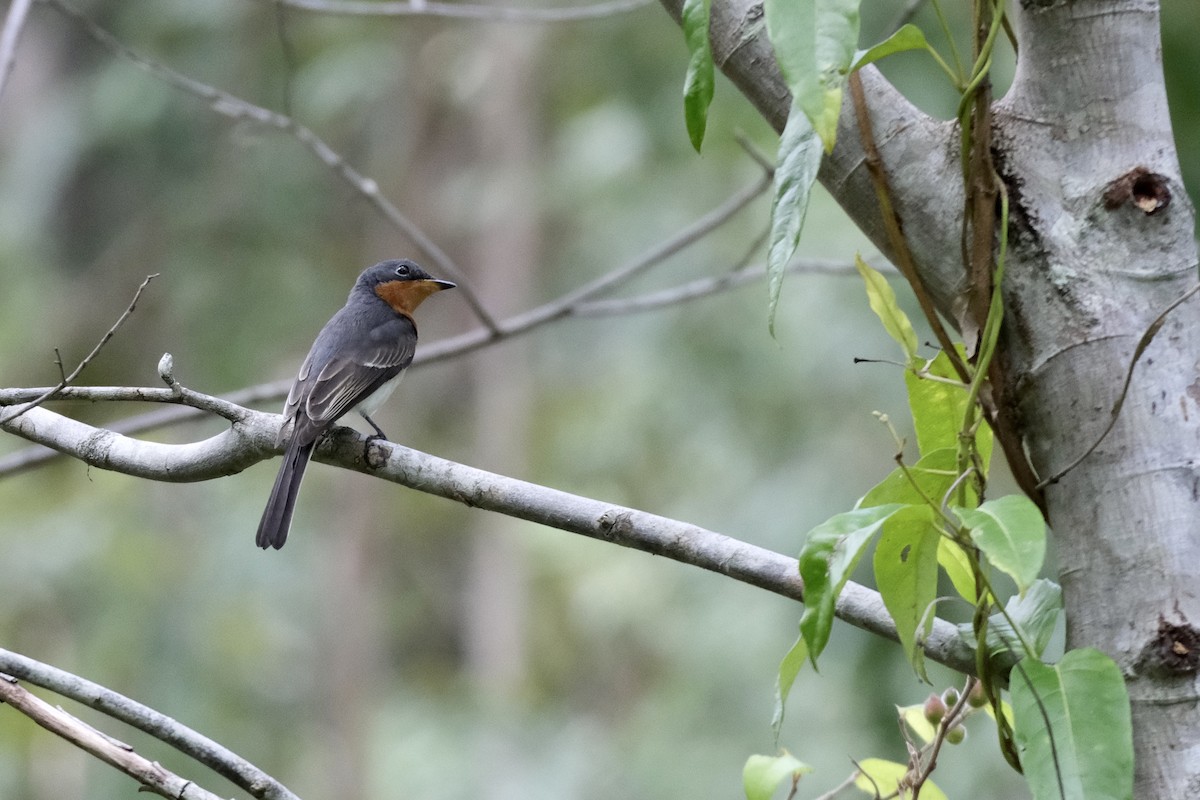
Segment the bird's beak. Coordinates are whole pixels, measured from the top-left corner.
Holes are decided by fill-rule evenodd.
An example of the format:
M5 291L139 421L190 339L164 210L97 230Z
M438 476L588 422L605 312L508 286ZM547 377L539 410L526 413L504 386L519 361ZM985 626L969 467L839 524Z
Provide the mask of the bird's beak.
M453 282L445 280L431 279L427 282L432 284L438 291L448 289L456 288L456 284Z

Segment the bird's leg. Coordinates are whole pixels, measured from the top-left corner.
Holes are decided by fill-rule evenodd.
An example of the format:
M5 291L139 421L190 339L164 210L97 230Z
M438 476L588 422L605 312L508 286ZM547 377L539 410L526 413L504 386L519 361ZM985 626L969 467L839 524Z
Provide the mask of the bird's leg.
M370 456L371 445L378 440L382 440L387 441L387 436L383 430L372 420L370 416L360 410L360 414L376 432L374 435L369 436L364 444L363 454L363 458L366 463L371 464L372 462Z

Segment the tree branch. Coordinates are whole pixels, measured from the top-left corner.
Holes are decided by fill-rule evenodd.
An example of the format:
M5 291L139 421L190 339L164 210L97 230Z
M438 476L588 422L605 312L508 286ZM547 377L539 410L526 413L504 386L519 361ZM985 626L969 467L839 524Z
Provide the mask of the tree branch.
M335 428L317 448L315 459L477 507L655 554L715 572L801 602L803 593L796 560L691 524L487 472L390 443L371 440L350 428ZM275 440L281 417L246 409L244 419L225 432L196 444L174 445L137 441L37 408L11 423L0 424L0 428L73 456L92 465L143 478L174 482L198 481L234 474L280 450ZM896 641L896 629L878 593L856 584L848 584L838 600L836 615L855 626ZM974 654L951 623L939 620L924 645L929 658L969 674L974 672ZM364 449L370 440L369 463L364 460Z
M60 709L55 708L18 685L16 680L0 675L0 701L30 718L39 725L123 772L139 782L143 789L173 800L221 800L218 796L179 776L135 753L132 748L100 732Z
M870 115L874 121L882 166L892 180L896 211L919 271L940 312L952 320L954 304L962 288L963 275L957 231L961 228L963 198L954 123L933 119L914 106L871 65L859 71ZM714 62L777 131L782 131L792 101L766 34L761 0L713 0L710 11L710 38ZM890 260L895 261L875 196L847 92L839 122L836 147L822 162L818 178L850 218ZM683 0L659 0L675 21L680 22Z
M296 796L274 778L227 748L169 717L105 687L55 667L14 652L0 648L0 674L7 674L73 700L151 735L199 762L261 800L299 800Z

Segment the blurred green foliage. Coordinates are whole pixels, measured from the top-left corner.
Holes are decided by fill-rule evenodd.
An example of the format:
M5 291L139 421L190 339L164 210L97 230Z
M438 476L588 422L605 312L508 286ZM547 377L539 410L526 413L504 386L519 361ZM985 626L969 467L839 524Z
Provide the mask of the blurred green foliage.
M533 798L737 797L745 756L770 750L774 675L802 611L795 603L672 562L508 520L322 466L312 469L286 550L261 553L252 535L277 464L268 462L235 477L193 485L154 484L62 462L0 480L0 646L55 664L138 699L228 745L306 797ZM135 52L270 109L290 108L460 262L495 314L514 314L600 275L668 237L758 175L734 138L737 131L770 153L776 137L720 76L702 157L693 153L684 129L680 91L687 56L681 33L657 6L594 22L522 27L435 19L366 19L285 13L290 64L271 3L97 0L80 6ZM288 376L363 265L416 252L408 241L288 134L228 119L101 47L50 7L34 5L0 109L0 381L11 387L55 382L54 347L74 364L113 322L146 274L160 273L128 323L84 374L83 383L154 385L158 356L171 351L183 384L213 394ZM377 418L395 440L467 463L680 518L786 553L797 553L803 531L844 507L891 470L892 442L870 413L905 409L900 369L851 363L852 356L897 357L870 313L856 277L793 276L785 283L774 342L767 334L761 284L644 315L568 320L471 356L415 370ZM804 781L812 792L838 784L851 770L847 755L904 758L893 707L925 696L898 647L842 627L827 648L824 674L801 674L779 742L819 769ZM126 798L133 782L0 708L0 798ZM1194 4L1168 1L1165 53L1186 175L1197 180L1194 32L1200 23ZM730 269L763 233L766 197L728 226L636 282L631 294ZM1013 797L1021 790L983 735L944 756L935 779L952 796ZM819 190L801 242L802 255L844 258L872 249ZM234 788L142 735L64 702L71 711L224 796ZM444 296L420 310L425 343L475 326L462 297ZM906 54L885 69L931 111L952 102L929 91L928 64ZM57 404L55 409L102 422L144 409ZM199 439L222 428L212 421L150 434L167 442ZM495 258L513 228L533 242L528 259ZM864 16L866 40L885 27L893 10L880 3ZM505 158L503 145L525 139L526 155ZM0 454L24 447L5 436Z

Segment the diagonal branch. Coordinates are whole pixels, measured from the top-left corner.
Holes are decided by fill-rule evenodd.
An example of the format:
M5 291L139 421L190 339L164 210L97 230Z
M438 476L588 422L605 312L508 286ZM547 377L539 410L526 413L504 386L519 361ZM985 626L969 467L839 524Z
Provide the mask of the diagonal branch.
M364 449L371 440L349 428L336 428L318 447L314 458L475 507L658 555L718 573L800 602L804 593L795 559L688 523L492 473L390 443L370 443L370 464L364 460ZM46 445L98 467L153 480L177 482L199 481L236 473L280 451L275 441L280 416L247 410L244 420L225 432L196 444L174 445L137 441L38 408L0 429ZM897 641L895 626L878 593L851 582L837 600L836 615L854 626ZM951 623L938 619L924 645L927 657L965 673L974 673L974 654Z
M100 732L62 710L52 706L18 685L14 679L0 675L0 701L30 718L39 725L137 780L144 791L149 791L172 800L221 800L218 796L140 756L132 748Z
M293 793L271 776L220 744L167 716L116 692L73 674L17 653L0 648L0 674L9 675L69 698L140 730L172 746L261 800L299 800Z
M6 15L3 28L0 32L0 96L2 96L5 85L15 63L16 49L32 0L12 0Z

